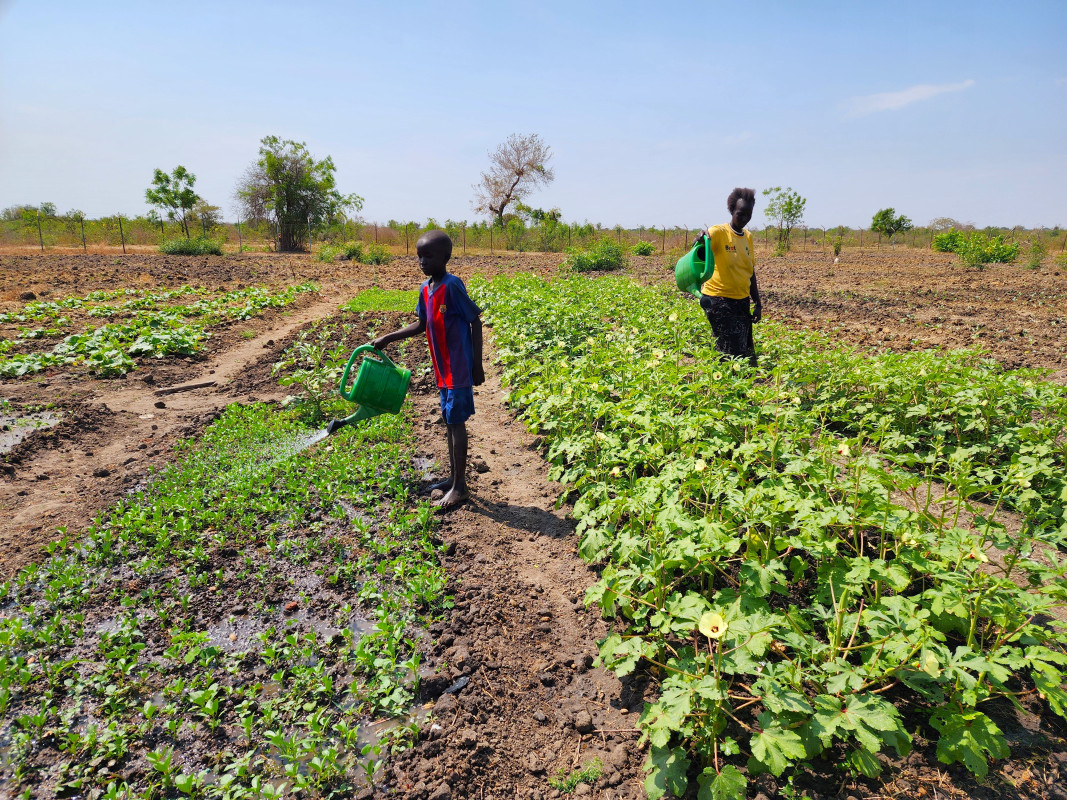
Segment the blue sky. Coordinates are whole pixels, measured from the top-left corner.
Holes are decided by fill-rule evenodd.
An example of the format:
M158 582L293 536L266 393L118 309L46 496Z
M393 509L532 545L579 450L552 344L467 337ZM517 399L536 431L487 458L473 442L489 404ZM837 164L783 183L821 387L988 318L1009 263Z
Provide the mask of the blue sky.
M791 186L808 199L806 220L811 226L868 225L874 212L889 205L921 224L944 215L981 225L1067 225L1067 2L834 3L642 3L332 2L269 2L101 3L0 0L0 206L47 201L93 214L146 212L144 193L154 169L184 164L198 176L197 191L233 218L232 189L268 133L305 142L314 156L333 156L340 190L363 195L365 219L474 219L471 187L487 164L487 153L511 133L538 133L553 148L556 181L529 199L533 206L562 208L564 219L628 225L694 226L726 220L725 197L733 186ZM766 223L758 204L753 225Z

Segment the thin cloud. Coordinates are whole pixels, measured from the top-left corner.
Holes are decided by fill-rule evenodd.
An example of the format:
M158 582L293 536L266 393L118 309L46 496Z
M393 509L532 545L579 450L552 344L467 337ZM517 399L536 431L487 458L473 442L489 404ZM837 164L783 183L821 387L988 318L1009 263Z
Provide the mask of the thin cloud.
M936 85L921 84L896 92L888 92L853 98L845 103L846 116L859 116L884 111L895 111L917 102L930 99L942 94L966 90L976 84L972 78L962 82Z

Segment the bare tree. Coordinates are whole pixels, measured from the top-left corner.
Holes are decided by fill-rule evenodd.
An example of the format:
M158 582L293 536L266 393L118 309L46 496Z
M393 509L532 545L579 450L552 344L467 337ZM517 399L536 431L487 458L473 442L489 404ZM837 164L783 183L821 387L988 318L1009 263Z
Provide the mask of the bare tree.
M536 187L546 185L554 179L554 171L546 166L552 154L549 146L545 144L537 134L524 135L513 134L490 154L490 168L482 173L480 182L474 185L475 199L472 204L475 211L493 215L497 223L502 224L505 211L511 203L524 200Z

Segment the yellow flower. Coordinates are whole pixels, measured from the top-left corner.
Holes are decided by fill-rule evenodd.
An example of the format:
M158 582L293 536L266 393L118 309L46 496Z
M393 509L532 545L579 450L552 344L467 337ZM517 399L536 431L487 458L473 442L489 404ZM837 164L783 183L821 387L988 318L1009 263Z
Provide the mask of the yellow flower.
M694 466L694 470L698 472L703 472L706 468L706 462L702 459L696 459Z
M676 313L673 313L669 315L668 319L671 323L677 321L677 317L678 318Z
M719 613L709 611L704 613L701 617L698 624L698 630L705 636L711 639L719 639L724 635L728 628L728 624Z

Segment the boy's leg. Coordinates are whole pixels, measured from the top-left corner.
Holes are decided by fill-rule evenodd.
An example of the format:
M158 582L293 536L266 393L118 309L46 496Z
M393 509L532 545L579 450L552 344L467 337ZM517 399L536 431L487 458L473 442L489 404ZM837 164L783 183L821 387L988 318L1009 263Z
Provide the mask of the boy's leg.
M446 493L451 490L454 482L454 471L452 470L453 458L453 439L450 427L445 439L447 439L449 454L449 463L450 475L444 480L435 482L431 484L422 491L423 494L431 494L436 491L440 491ZM447 424L447 415L448 411L446 403L448 395L446 390L441 390L440 395L442 421Z
M450 465L452 473L452 484L437 505L442 510L447 510L459 505L470 496L466 482L466 474L468 443L468 436L464 422L456 424L448 424L448 436L450 459Z

